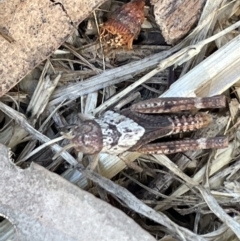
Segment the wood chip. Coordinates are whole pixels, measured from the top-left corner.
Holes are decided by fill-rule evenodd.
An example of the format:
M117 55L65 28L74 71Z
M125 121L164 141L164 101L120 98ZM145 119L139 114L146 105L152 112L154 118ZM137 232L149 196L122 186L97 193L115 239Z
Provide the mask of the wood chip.
M154 6L155 19L160 28L165 39L168 44L172 44L176 42L188 34L188 33L196 23L200 16L201 11L206 0L189 0L185 1L179 0L165 0L161 1L155 0L150 1Z

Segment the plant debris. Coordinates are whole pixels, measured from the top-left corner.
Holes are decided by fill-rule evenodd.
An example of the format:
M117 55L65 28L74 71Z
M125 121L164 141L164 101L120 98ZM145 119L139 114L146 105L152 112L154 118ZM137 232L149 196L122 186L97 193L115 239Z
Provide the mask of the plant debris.
M2 49L0 59L0 74L2 81L2 95L0 103L1 122L0 142L12 150L12 169L3 170L9 166L1 166L3 174L15 171L9 182L6 177L1 189L7 192L6 187L14 189L15 196L9 199L19 205L19 195L25 197L24 207L30 211L31 201L27 195L35 190L31 183L48 183L45 179L41 180L31 173L36 167L48 176L49 180L62 180L59 176L67 180L63 182L71 189L61 190L60 201L63 196L71 204L71 195L69 190L83 189L124 212L148 233L149 240L204 240L215 241L240 239L239 187L239 177L240 165L239 161L240 135L239 129L240 67L240 31L240 2L231 0L201 1L146 1L141 0L101 1L91 1L73 1L70 5L41 1L44 11L33 20L30 9L35 4L25 1L13 5L13 1L0 1L0 17L0 36ZM159 140L153 124L148 121L142 122L157 137L149 142L155 147L160 141L167 142L177 140L183 143L198 139L211 140L224 136L228 139L228 145L221 149L211 149L201 150L181 149L182 152L165 155L159 152L139 151L140 147L113 154L102 152L94 143L94 153L76 151L71 143L72 131L77 125L85 133L90 129L82 123L94 123L104 117L107 113L117 119L113 113L122 113L127 110L134 113L150 106L160 105L159 110L165 110L160 98L177 98L192 100L208 98L212 99L225 96L227 105L220 108L194 108L188 109L186 105L168 107L171 111L187 109L190 116L211 116L212 122L204 128L195 131L165 135ZM14 235L14 216L4 213L7 207L0 206L3 216L0 222L0 241L12 240ZM19 174L24 173L36 179L20 183L22 188L11 184L18 181ZM160 118L156 113L137 113L145 118ZM71 208L73 216L78 214L80 207L74 204ZM169 113L161 113L161 117L169 120ZM116 126L109 126L104 129L117 131ZM33 212L28 213L21 209L18 213L28 214ZM65 208L59 206L59 215ZM100 224L98 232L104 235ZM47 25L52 33L44 30ZM125 145L132 145L128 138ZM120 235L113 240L122 240ZM7 8L8 4L17 9ZM182 20L175 16L179 13ZM40 18L46 14L48 18ZM4 86L4 81L10 84ZM89 219L96 217L89 215ZM45 192L51 192L52 188Z
M139 33L141 29L141 26L144 20L144 10L145 0L133 0L130 2L125 4L121 7L114 11L107 21L102 25L101 30L100 37L102 41L107 43L111 48L118 48L122 47L126 45L129 50L132 49L133 40L137 38Z

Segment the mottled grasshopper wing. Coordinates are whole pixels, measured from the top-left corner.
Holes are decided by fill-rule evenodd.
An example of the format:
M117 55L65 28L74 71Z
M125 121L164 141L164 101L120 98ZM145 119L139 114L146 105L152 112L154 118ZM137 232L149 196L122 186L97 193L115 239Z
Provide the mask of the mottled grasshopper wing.
M130 150L138 150L141 146L145 145L150 142L165 136L182 132L192 131L197 130L203 128L207 126L211 123L212 119L211 115L204 113L198 113L194 115L188 114L181 114L170 116L172 115L159 115L145 114L134 112L128 109L120 113L135 121L139 125L143 127L145 131L144 134L138 142Z

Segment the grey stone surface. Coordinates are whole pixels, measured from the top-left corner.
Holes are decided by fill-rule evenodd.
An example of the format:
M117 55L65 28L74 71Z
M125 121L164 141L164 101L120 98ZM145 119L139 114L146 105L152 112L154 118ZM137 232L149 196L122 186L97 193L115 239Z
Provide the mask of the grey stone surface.
M8 149L4 146L0 144L0 191L2 195L0 197L0 213L9 218L17 231L17 240L22 241L81 241L90 240L99 241L118 240L125 241L129 240L133 241L137 240L154 241L155 239L145 231L131 219L119 210L106 203L87 192L80 189L59 176L51 172L36 164L32 164L29 169L22 170L15 166L8 158Z

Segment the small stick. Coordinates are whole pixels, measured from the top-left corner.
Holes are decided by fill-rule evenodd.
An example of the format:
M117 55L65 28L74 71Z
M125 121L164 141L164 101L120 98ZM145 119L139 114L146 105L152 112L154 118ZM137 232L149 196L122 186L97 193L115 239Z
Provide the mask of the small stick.
M35 149L23 158L16 163L18 165L19 165L25 161L29 158L34 155L38 152L45 148L46 147L51 145L55 143L65 139L65 137L63 136L56 138L45 143Z

